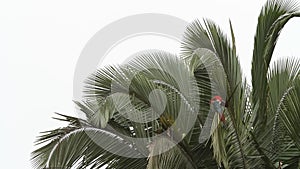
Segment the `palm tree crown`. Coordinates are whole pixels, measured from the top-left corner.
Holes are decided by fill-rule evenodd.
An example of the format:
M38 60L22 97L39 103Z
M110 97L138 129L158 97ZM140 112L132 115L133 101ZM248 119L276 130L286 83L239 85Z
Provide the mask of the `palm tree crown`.
M117 66L110 66L96 70L86 81L85 94L84 100L74 102L87 118L78 118L60 114L56 119L68 122L67 126L44 132L38 137L36 144L42 145L32 153L32 163L35 168L53 168L57 167L68 168L99 168L103 167L110 168L129 169L133 168L166 169L229 168L300 168L300 75L300 60L295 58L286 58L280 59L271 64L272 55L278 38L283 27L291 18L300 16L297 5L291 1L271 0L264 5L259 16L254 43L252 65L252 85L248 84L243 76L236 50L234 32L230 21L231 37L227 38L218 26L211 20L195 21L188 26L182 40L182 51L179 56L162 51L151 51L141 54L127 63ZM210 99L217 96L218 100L212 104ZM214 113L218 112L220 116Z

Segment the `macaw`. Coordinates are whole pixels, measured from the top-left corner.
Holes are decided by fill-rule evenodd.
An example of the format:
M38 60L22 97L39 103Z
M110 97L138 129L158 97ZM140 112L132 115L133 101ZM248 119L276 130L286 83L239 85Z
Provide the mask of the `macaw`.
M212 108L216 111L214 112L219 114L219 118L221 122L225 123L225 119L223 107L225 106L225 102L222 98L221 96L215 96L211 99L210 104L214 107Z
M219 123L220 122L221 122L223 127L225 127L225 120L224 109L226 106L225 101L221 98L223 97L216 95L218 96L214 96L210 101L211 108L210 111L202 128L199 139L199 143L203 143L204 141L208 140L211 135L213 132L217 127Z

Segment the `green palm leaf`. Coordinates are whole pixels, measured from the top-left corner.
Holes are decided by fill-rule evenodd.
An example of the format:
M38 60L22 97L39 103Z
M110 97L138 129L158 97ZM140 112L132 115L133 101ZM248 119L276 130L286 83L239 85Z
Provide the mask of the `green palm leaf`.
M284 26L291 18L300 16L297 12L297 7L296 3L291 1L286 1L276 0L274 1L268 1L262 10L259 16L257 28L254 43L253 55L252 66L252 75L253 97L253 105L258 107L258 112L253 112L256 114L255 123L255 127L259 128L265 124L266 124L266 119L268 119L268 114L266 113L267 107L267 97L269 90L267 83L267 74L274 49L281 30L282 30Z
M196 21L188 25L182 41L182 53L178 56L162 51L144 51L126 63L114 66L109 66L97 70L86 79L86 85L84 89L84 98L79 101L74 101L81 112L85 115L83 119L59 114L61 117L55 119L68 122L68 126L44 132L35 143L41 146L32 153L33 168L53 168L57 167L68 168L145 168L149 169L192 168L300 168L300 137L299 133L300 109L299 105L300 99L300 60L295 58L281 59L271 65L271 60L280 32L288 21L292 18L300 16L296 3L285 0L269 0L262 9L259 16L254 43L252 66L252 86L248 85L242 75L242 71L236 51L236 42L232 24L229 20L231 35L229 39L216 24L210 20ZM221 96L225 102L223 106L226 122L221 122L216 112L211 111L210 99L217 95ZM142 141L136 142L137 138Z

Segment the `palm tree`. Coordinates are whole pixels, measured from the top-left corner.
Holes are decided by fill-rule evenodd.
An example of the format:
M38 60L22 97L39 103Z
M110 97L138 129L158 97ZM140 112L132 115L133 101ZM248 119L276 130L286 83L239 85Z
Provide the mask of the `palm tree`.
M38 138L36 143L42 145L32 153L32 163L35 168L53 168L57 167L68 168L74 167L81 168L118 168L122 169L141 168L169 169L224 168L300 168L300 75L300 60L295 58L283 58L270 64L273 52L280 33L284 26L291 18L300 16L295 2L276 0L267 2L259 15L254 44L252 66L252 86L242 76L242 72L236 52L235 39L231 23L231 38L227 38L216 24L209 20L195 21L188 26L183 39L180 57L161 51L147 52L135 58L126 64L98 69L86 80L85 98L76 104L86 117L82 119L61 114L56 119L68 122L67 126L44 132ZM224 108L226 120L225 124L217 123L211 124L215 130L209 130L208 139L203 142L199 143L199 138L204 129L211 108L209 101L215 94L227 99ZM134 143L134 138L145 138L142 144ZM158 89L166 94L162 96L159 92L152 92ZM149 121L134 121L133 119L145 119ZM193 121L192 125L187 127L189 120ZM163 151L163 147L167 147L167 151ZM183 132L186 127L189 132ZM152 94L152 99L147 98ZM185 113L182 117L181 111Z

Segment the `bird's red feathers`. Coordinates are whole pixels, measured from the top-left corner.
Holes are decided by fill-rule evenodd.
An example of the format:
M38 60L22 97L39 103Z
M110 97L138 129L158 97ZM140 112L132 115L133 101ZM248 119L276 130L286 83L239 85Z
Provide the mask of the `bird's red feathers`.
M220 121L225 122L225 117L224 113L221 113L220 116Z
M210 101L211 104L213 101L218 101L222 102L223 101L222 97L217 95L218 96L214 96Z

